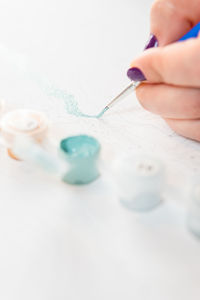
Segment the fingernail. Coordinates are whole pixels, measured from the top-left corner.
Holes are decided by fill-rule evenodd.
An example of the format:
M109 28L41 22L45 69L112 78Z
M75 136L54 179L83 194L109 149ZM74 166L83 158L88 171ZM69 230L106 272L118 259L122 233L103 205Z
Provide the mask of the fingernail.
M130 68L127 73L127 75L129 78L130 79L133 81L145 81L146 79L144 75L140 69L136 68Z
M158 47L158 41L155 35L151 34L149 39L144 49L145 50L150 49L148 48L153 48Z

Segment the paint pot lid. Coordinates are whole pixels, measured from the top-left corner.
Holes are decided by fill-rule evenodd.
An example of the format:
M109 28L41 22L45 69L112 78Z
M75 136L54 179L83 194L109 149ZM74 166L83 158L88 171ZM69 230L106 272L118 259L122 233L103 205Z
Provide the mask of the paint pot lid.
M32 110L20 109L18 110L12 111L6 114L2 119L1 126L2 124L2 129L3 131L12 133L17 132L31 133L34 132L42 131L48 127L48 122L46 118L43 113Z
M79 158L77 157L84 158L89 158L95 156L100 150L100 145L98 141L93 137L85 135L77 135L79 136L74 136L63 139L60 143L60 149L69 157L74 157Z
M31 131L36 129L39 125L39 121L31 116L26 115L28 114L22 113L21 115L17 115L12 119L9 120L9 126L13 128L14 129L21 131Z
M128 157L124 156L116 159L113 166L114 171L118 173L118 172L122 172L128 175L130 175L140 177L150 177L155 175L160 172L162 168L162 164L157 160L153 158L146 156L142 157L126 156Z

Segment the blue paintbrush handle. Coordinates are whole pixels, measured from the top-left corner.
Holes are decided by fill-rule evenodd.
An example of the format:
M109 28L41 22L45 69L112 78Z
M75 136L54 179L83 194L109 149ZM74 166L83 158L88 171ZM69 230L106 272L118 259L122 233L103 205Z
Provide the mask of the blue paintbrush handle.
M180 39L179 40L179 41L183 41L191 38L196 38L198 35L200 31L200 23L199 23L194 27Z

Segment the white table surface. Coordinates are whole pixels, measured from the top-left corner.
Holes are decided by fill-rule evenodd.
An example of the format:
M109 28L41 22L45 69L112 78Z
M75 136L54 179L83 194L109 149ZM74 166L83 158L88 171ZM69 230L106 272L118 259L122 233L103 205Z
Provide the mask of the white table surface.
M146 214L138 214L128 211L120 205L108 178L103 176L92 184L81 187L69 186L34 169L25 162L18 162L10 159L2 147L0 153L0 278L0 299L5 300L83 300L117 299L132 300L200 300L200 242L189 233L185 225L185 214L189 200L187 193L191 186L194 176L198 176L200 164L200 144L185 139L174 134L160 118L144 111L137 103L134 94L105 115L104 120L80 119L66 114L62 100L48 96L32 81L26 78L15 67L15 59L10 63L1 52L0 59L0 97L6 100L6 106L38 109L46 112L52 122L52 130L59 138L76 133L85 133L94 135L101 141L103 154L109 165L109 153L121 154L125 152L142 153L146 152L162 159L166 166L168 190L162 205L153 211ZM143 50L149 31L149 10L151 1L117 0L36 0L32 1L18 0L0 0L0 43L5 49L30 59L39 75L48 79L57 87L69 90L77 96L82 110L87 113L96 113L123 87L129 82L125 75L132 58Z

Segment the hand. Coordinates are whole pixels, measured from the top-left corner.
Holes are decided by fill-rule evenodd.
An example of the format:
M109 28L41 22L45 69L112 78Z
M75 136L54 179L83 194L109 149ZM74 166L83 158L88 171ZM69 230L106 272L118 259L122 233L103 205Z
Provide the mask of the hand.
M136 94L142 106L153 113L159 114L164 118L171 128L179 134L192 139L200 141L200 37L182 42L173 43L183 36L187 32L200 21L200 9L199 0L157 0L153 5L151 12L151 32L154 34L146 48L152 47L158 40L159 48L149 49L133 61L127 75L133 80L147 80L137 88Z

